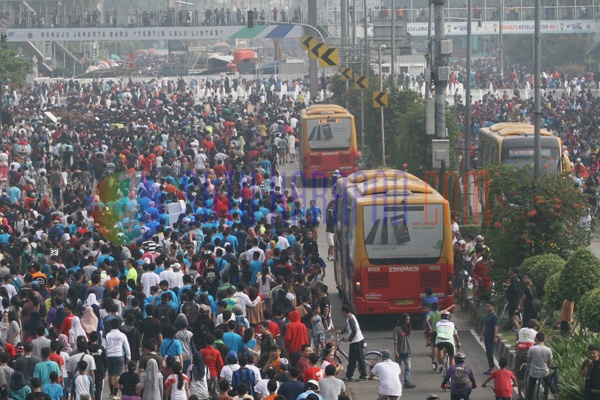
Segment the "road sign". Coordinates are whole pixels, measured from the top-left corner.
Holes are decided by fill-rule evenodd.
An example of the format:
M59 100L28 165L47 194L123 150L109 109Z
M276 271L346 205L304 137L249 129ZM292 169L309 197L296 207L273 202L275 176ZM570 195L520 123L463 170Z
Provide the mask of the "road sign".
M339 52L338 48L328 48L320 54L319 63L321 67L334 67L339 65Z
M373 94L373 107L376 108L383 108L388 107L388 93L384 91L375 91Z
M316 42L316 38L313 36L303 36L301 40L301 45L303 50L309 51L311 48Z
M310 59L316 59L320 58L320 56L327 48L327 46L323 43L317 43L310 49L309 54Z
M351 67L342 67L341 70L341 78L346 81L348 80L352 80L353 78L353 71Z
M358 75L357 74L354 78L354 85L355 89L366 89L368 86L368 76Z

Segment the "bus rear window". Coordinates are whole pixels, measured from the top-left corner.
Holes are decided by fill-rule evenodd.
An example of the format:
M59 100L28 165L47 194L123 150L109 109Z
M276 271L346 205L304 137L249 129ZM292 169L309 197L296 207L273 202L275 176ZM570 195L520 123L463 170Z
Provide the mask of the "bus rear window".
M363 207L363 231L365 248L369 261L373 263L382 262L413 262L417 263L436 262L441 254L444 235L444 204L431 204L415 205L411 204L394 206L378 205Z
M349 149L352 132L351 119L342 117L334 117L332 118L326 118L310 119L306 121L306 133L308 136L308 143L311 150L324 150Z

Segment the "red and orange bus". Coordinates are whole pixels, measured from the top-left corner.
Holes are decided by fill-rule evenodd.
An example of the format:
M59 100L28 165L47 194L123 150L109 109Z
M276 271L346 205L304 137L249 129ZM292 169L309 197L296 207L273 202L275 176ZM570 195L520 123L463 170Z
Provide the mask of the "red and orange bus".
M354 117L349 111L340 106L332 104L317 104L308 107L301 112L300 149L299 159L301 164L300 166L303 177L305 181L327 179L338 169L342 176L346 176L358 170L359 152L357 145L356 131Z
M335 193L335 242L336 246L335 269L336 284L348 303L352 305L357 315L419 313L425 289L431 286L443 309L453 304L453 284L454 272L450 208L447 200L424 181L404 171L392 170L359 171L337 181Z

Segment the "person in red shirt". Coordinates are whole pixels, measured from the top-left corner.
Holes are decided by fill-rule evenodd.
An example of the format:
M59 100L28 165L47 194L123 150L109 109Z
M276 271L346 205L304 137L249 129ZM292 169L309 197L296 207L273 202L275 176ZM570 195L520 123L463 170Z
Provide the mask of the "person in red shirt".
M217 160L217 165L214 166L213 170L216 176L219 177L223 176L226 174L227 170L224 165L223 166L222 160Z
M72 311L72 307L70 303L65 303L63 307L64 307L64 311L65 315L63 322L61 326L61 333L66 335L68 337L69 332L72 326L72 320L75 316Z
M211 379L217 380L221 370L224 365L222 357L220 352L213 347L215 340L215 336L211 334L212 335L207 335L206 341L207 345L205 348L200 350L202 354L205 365L209 368L210 375Z
M296 310L289 313L289 317L290 323L287 325L284 338L285 343L285 347L288 354L292 354L297 351L301 351L302 345L309 343L307 328L305 324L301 322L300 317L300 313Z
M324 372L320 367L316 365L318 361L318 355L315 353L311 353L308 357L309 362L311 366L305 370L302 376L304 383L312 379L317 381L323 377L324 377Z
M513 387L517 385L516 379L512 371L505 368L508 366L508 359L504 357L499 359L499 370L494 370L483 383L481 387L485 388L487 383L491 380L494 380L494 393L497 400L506 400L512 398Z
M312 354L312 347L308 344L303 344L301 350L301 357L299 361L298 361L296 365L302 374L309 368L311 367L311 365L309 359L310 354Z

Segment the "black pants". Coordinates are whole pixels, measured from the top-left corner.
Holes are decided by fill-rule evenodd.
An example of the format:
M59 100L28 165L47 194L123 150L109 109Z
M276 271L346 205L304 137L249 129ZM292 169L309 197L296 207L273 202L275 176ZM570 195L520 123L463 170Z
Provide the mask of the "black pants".
M526 390L527 396L527 400L531 400L533 396L533 392L535 387L537 384L539 378L536 378L529 376L528 380L528 384ZM551 379L551 374L550 374L543 378L542 378L547 386L553 394L557 394L557 389L555 388L553 383Z
M347 370L346 377L351 379L353 376L356 366L357 361L360 375L360 378L366 378L367 375L363 352L364 340L360 341L355 343L351 343L349 349L349 361Z
M96 377L95 382L95 398L98 399L102 399L102 395L104 380L106 378L102 377Z

